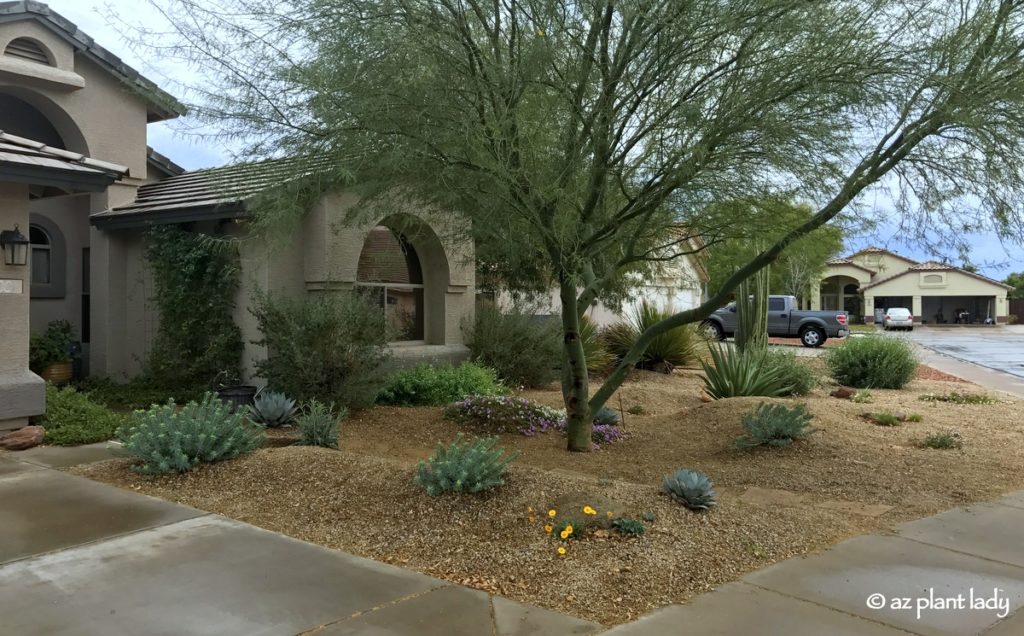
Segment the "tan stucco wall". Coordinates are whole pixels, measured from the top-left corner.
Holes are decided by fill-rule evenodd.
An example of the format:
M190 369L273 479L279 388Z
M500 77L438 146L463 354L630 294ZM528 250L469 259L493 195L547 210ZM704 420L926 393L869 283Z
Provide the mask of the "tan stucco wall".
M89 217L90 196L86 194L54 197L33 200L30 205L33 222L43 218L57 225L63 240L63 272L52 271L52 276L63 275L65 283L64 298L33 298L31 304L31 324L33 332L42 331L51 320L65 319L72 323L76 336L81 337L81 321L83 282L82 271L83 249L89 246ZM58 259L52 256L51 262L56 268ZM52 245L51 250L58 250L60 246Z
M995 315L997 319L1006 317L1008 313L1007 290L1001 286L955 271L934 272L924 271L909 273L864 290L865 301L870 300L870 308L874 307L874 298L903 296L912 298L911 310L916 318L921 318L923 314L923 297L935 296L952 297L995 297ZM939 273L944 274L946 282L940 285L931 285L923 284L924 276Z
M45 407L44 382L28 369L30 328L29 319L29 266L7 266L0 255L0 431L23 426L29 416L41 414ZM29 221L29 195L27 186L15 184L0 183L0 230L12 230L16 224L26 237Z
M870 252L852 255L847 259L876 272L876 279L893 275L906 270L915 264L906 260L886 253Z

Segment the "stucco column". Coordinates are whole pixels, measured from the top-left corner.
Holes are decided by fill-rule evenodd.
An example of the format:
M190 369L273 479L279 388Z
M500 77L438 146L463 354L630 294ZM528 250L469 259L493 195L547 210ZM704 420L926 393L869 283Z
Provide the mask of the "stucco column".
M874 324L874 296L865 296L864 299L863 309L864 315L864 322L867 324Z
M923 317L922 302L922 296L912 296L912 312L914 320L919 323L921 322Z
M0 430L18 428L28 423L28 417L42 414L45 409L45 386L43 380L29 370L30 310L29 296L30 288L30 263L24 266L4 265L4 259L0 256ZM27 185L6 183L0 183L0 230L13 230L16 224L23 235L28 236L29 226L29 190Z
M821 280L815 280L810 287L810 298L811 310L817 311L821 309Z

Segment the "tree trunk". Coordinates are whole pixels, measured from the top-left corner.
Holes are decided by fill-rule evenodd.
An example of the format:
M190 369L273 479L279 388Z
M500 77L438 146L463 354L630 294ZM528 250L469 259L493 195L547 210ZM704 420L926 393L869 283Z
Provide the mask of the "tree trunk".
M563 400L566 406L567 424L568 450L576 452L589 452L591 447L592 424L588 402L589 398L589 379L580 330L580 321L577 309L576 287L566 277L560 281L561 312L563 331L563 362L562 385Z

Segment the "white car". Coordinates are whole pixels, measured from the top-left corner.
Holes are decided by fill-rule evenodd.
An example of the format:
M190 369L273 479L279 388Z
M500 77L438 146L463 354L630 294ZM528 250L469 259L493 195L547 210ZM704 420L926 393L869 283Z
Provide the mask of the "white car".
M911 310L904 308L891 308L886 310L883 322L883 327L885 330L896 329L903 329L912 330L914 325Z

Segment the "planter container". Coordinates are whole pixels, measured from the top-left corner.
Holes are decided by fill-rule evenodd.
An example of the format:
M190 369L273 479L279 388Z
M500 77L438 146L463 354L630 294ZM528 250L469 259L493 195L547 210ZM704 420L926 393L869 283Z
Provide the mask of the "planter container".
M52 364L45 368L39 376L46 381L55 384L63 384L71 380L73 376L73 364L71 360Z
M255 396L257 392L257 387L250 385L233 385L220 388L216 391L219 398L232 406L232 411L236 411L241 407L247 406L253 404Z

